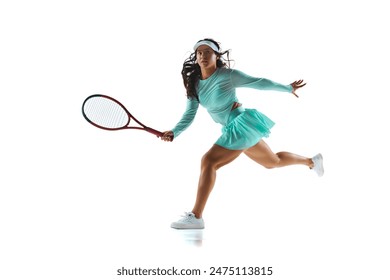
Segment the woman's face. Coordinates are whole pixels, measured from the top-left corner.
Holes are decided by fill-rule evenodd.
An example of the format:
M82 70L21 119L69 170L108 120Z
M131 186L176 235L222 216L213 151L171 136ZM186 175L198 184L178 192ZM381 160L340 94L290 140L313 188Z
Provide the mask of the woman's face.
M198 47L196 51L196 61L202 69L212 68L216 67L216 64L218 57L215 53L213 49L206 45L202 45Z

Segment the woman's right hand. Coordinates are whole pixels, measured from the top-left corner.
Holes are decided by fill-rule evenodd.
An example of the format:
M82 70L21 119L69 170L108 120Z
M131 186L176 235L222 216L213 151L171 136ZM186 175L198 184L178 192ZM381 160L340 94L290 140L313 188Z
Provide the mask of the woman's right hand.
M161 140L165 141L172 142L174 137L174 133L171 131L167 131L163 132L163 137L162 135Z

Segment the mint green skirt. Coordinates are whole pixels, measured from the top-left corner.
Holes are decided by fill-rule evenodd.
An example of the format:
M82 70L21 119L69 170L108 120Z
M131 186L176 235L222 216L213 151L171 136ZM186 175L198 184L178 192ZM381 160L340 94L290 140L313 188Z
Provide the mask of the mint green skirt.
M239 107L231 111L227 124L222 129L222 134L215 143L216 144L230 150L245 150L255 145L264 137L268 137L270 133L270 129L274 126L275 123L265 115L254 109L247 109Z

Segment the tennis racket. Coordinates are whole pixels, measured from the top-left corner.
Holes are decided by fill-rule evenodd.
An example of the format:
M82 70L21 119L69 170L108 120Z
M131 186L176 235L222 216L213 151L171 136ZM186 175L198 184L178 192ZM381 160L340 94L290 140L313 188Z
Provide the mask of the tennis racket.
M82 108L82 113L84 117L88 122L97 127L101 129L115 131L115 130L130 129L134 129L143 130L150 133L160 137L164 134L161 132L146 126L136 119L120 102L113 98L105 95L95 94L87 97L83 103ZM130 126L130 121L131 119L135 121L139 126Z

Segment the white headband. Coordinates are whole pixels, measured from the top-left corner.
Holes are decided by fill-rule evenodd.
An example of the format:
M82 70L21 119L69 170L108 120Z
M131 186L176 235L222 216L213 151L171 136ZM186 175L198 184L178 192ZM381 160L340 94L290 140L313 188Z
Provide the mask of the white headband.
M219 50L218 46L216 46L213 42L206 40L202 40L197 43L196 43L194 47L194 51L196 51L198 47L202 45L206 45L213 49L214 51L219 52Z

